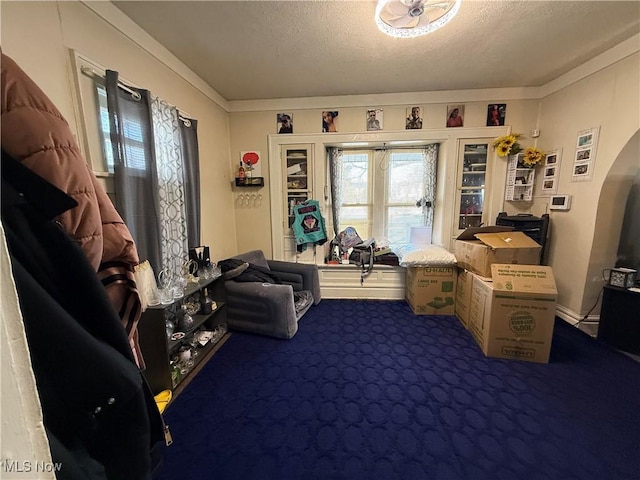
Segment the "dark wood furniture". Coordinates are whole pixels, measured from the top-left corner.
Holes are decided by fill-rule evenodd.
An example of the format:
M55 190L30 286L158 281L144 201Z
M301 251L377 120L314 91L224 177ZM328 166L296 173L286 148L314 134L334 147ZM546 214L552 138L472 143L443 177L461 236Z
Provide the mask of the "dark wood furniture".
M142 315L138 326L140 346L146 367L143 373L155 396L163 390L172 390L174 399L228 338L229 334L225 333L204 345L197 348L198 353L193 360L193 364L185 371L184 365L177 366L175 360L182 348L187 348L197 332L202 330L213 331L220 325L219 331L226 331L226 309L224 299L224 286L222 278L220 276L207 280L201 280L197 285L193 284L188 287L183 297L175 300L170 304L149 307ZM184 301L194 295L201 295L206 287L209 295L216 303L216 307L209 315L193 314L193 326L187 331L182 339L172 340L167 337L166 323L167 319L175 321L181 313L180 308Z
M614 347L633 354L640 355L640 293L626 289L607 285L604 289L597 338Z

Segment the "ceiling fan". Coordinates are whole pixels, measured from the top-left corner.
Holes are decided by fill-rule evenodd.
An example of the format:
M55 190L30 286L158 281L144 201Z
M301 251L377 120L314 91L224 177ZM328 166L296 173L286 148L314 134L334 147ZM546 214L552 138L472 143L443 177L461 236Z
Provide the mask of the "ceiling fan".
M412 37L427 34L441 27L450 21L457 13L460 6L461 0L379 0L376 10L375 19L380 30L391 36L403 38Z

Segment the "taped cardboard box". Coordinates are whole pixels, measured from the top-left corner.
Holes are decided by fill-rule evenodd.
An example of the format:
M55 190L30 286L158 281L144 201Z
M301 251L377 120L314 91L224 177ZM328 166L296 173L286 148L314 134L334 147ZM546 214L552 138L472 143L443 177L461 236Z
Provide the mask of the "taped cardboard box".
M539 263L542 246L522 232L512 231L512 227L484 227L465 230L455 241L454 252L458 266L472 271L482 276L491 277L491 265L495 263L502 264L536 265Z
M445 266L411 267L406 269L405 292L405 298L415 315L454 315L457 275L457 268L453 265Z
M548 363L555 320L557 292L554 276L551 267L532 265L494 264L492 268L492 279L482 278L477 275L473 275L471 300L469 311L468 329L486 356L491 357L513 359L539 363Z
M456 284L455 314L462 324L467 328L472 289L473 273L463 268L458 268L457 285Z

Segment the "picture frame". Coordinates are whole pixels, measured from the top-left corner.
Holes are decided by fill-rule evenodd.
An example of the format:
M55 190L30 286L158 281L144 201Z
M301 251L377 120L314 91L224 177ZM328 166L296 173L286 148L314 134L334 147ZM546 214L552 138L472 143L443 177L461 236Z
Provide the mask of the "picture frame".
M281 113L276 113L276 130L278 134L288 134L293 133L293 114L288 112Z
M591 174L590 169L591 171L591 164L592 163L589 162L585 163L576 163L574 166L573 175L576 176L580 176L582 177L587 176Z
M487 113L486 126L505 126L506 108L506 104L502 103L500 104L496 103L494 104L489 104L487 107Z
M571 180L573 182L584 182L592 180L596 156L597 145L600 127L588 128L577 133L575 154Z
M384 124L383 115L383 110L379 108L369 108L366 112L365 123L366 121L366 131L382 131L384 127L383 122Z
M322 113L322 133L331 133L339 131L338 124L338 119L339 111L333 110L323 110Z
M465 105L461 104L456 105L447 105L447 117L445 123L447 128L456 127L464 127L464 115Z
M542 189L543 193L551 194L555 193L557 189L556 180L555 178L551 178L547 179L543 179L542 185Z
M405 129L422 129L423 125L423 112L422 107L418 105L407 107L406 112L405 125Z
M543 178L540 195L542 196L549 196L555 194L557 191L562 155L562 148L558 148L547 151L544 163Z

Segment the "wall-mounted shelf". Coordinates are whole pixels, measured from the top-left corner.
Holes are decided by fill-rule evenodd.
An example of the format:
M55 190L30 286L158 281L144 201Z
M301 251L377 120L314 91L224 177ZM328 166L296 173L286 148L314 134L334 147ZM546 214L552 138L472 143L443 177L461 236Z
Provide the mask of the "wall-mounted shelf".
M264 187L264 177L251 177L241 178L235 177L235 186L240 187Z

